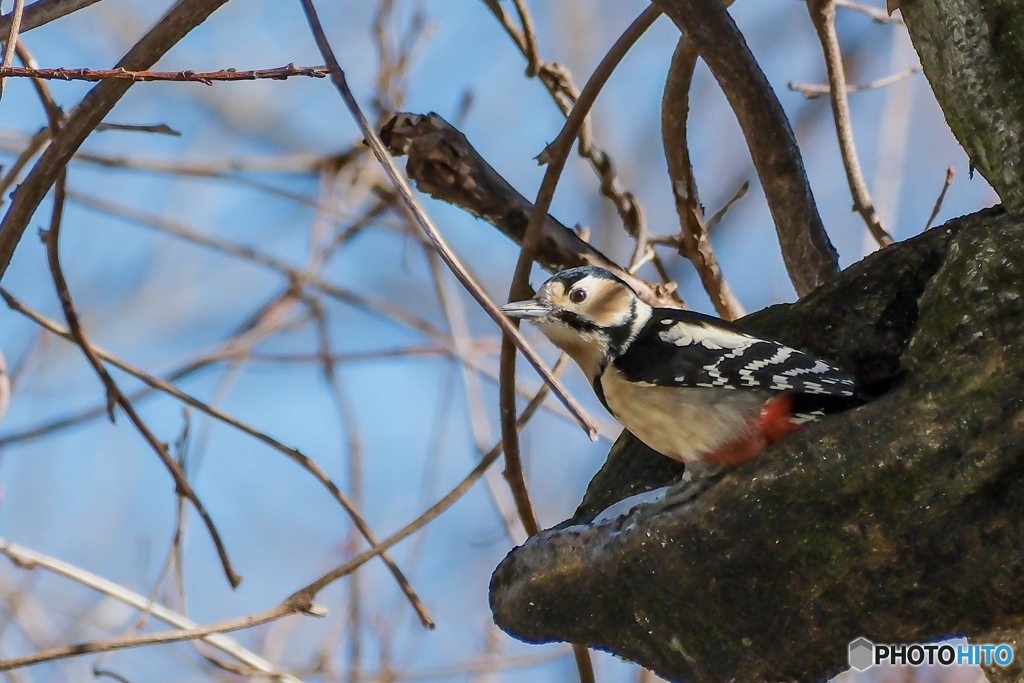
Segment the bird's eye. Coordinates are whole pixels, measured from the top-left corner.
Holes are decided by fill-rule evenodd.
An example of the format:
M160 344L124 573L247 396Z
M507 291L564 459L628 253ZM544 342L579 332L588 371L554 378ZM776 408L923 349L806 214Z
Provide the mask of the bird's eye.
M586 290L582 289L576 289L570 292L569 297L570 301L575 304L579 304L586 300L588 294Z

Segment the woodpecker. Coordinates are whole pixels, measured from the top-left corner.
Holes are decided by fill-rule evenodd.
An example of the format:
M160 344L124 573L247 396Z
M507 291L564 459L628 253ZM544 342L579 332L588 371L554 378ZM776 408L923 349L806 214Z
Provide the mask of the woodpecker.
M595 267L577 267L560 272L543 284L533 299L504 305L504 314L532 322L549 340L572 357L585 374L602 404L627 430L655 451L686 464L687 479L696 479L738 466L807 423L857 404L855 380L831 364L780 343L754 336L723 320L691 311L651 307L640 299L631 287L607 270Z

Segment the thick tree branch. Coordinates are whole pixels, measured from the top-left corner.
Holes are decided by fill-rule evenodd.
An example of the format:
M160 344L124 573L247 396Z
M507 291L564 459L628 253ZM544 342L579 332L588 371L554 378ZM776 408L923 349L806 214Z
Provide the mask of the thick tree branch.
M491 224L517 243L521 243L533 204L517 191L483 159L462 133L434 112L426 115L400 113L383 127L380 135L393 156L408 156L406 171L419 190L435 198L458 206ZM579 265L593 265L609 269L636 289L647 302L665 307L678 305L664 287L652 285L623 269L549 214L542 228L536 259L541 266L552 272Z
M795 138L779 102L724 5L718 0L654 0L656 4L670 17L689 39L705 61L723 90L738 119L764 190L778 235L785 265L798 295L805 296L837 271L837 255L825 232L810 189Z

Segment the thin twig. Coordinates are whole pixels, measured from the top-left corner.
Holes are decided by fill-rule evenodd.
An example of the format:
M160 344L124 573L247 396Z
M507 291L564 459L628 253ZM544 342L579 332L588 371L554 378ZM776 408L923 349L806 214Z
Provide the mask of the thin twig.
M44 234L49 269L72 339L79 347L103 384L106 392L107 412L112 422L114 421L114 404L120 406L140 434L155 452L173 479L177 493L188 499L207 527L229 584L235 589L241 581L241 577L234 571L219 533L204 505L191 487L182 469L170 455L165 444L156 437L137 413L94 353L80 323L59 258L59 239L65 202L66 178L66 167L59 167L55 178L53 206L48 230ZM32 79L47 115L49 128L54 139L60 135L63 116L45 83L38 79ZM31 63L31 56L24 50L21 58L27 63Z
M558 136L545 149L539 159L547 165L521 244L521 249L510 286L509 301L525 299L532 295L528 279L536 254L542 229L561 173L579 131L598 93L628 50L661 13L658 8L648 7L627 29L601 61L581 93ZM506 465L505 476L513 493L520 516L528 535L536 535L540 529L532 507L522 470L517 431L515 429L515 354L510 338L504 337L500 357L499 382L501 423ZM518 330L519 320L512 320L512 327Z
M719 316L727 320L734 320L744 315L744 309L726 280L713 249L710 237L710 222L706 224L689 152L688 125L690 94L694 72L699 55L695 47L686 35L682 35L673 54L665 86L661 109L662 138L676 210L680 224L679 238L675 245L679 253L692 263Z
M23 547L0 538L0 552L7 556L16 566L25 569L41 568L66 578L137 609L148 612L161 621L180 629L196 629L198 625L183 615L155 602L150 598L134 592L120 585L78 567L28 548ZM205 642L257 671L280 677L285 680L294 682L298 680L258 655L242 647L235 641L221 635L213 634L201 638Z
M839 146L852 196L854 210L860 213L874 239L883 247L893 243L893 239L883 225L880 217L872 202L859 160L855 145L847 92L847 87L841 52L835 27L835 0L807 0L808 9L823 49L828 77L830 98L832 105Z
M6 361L1 350L0 352L0 421L2 421L10 402L11 391L12 387L10 374L8 372Z
M356 507L315 461L297 449L286 445L265 433L245 423L116 357L100 348L90 346L89 350L98 365L100 358L149 385L218 420L258 440L294 461L313 476L331 495L349 516L360 533L372 547L377 545L377 538ZM382 559L426 627L433 628L433 621L427 609L401 571L388 555L383 555ZM71 333L25 305L0 287L0 295L11 309L23 314L55 334L71 341L76 341ZM120 393L115 384L115 396ZM189 489L180 489L187 494Z
M457 293L449 293L439 261L435 252L426 245L424 251L441 306L448 323L453 345L461 354L469 355L472 342L466 313ZM484 403L479 373L466 364L458 364L469 414L470 429L479 454L484 454L492 438ZM489 495L511 541L518 546L526 540L525 530L516 515L515 507L508 498L509 494L493 471L489 469L484 481Z
M460 482L436 503L407 525L382 541L374 548L361 553L323 575L307 586L293 594L293 598L310 601L318 592L338 579L345 576L386 550L418 531L449 508L471 489L503 452L500 440ZM517 429L522 429L543 403L551 388L550 384L545 384L530 401L517 420ZM569 361L567 356L563 356L551 371L557 375L566 367Z
M373 548L364 552L332 570L285 599L281 604L267 611L245 617L223 621L207 626L164 633L113 639L50 649L23 657L0 661L0 672L48 661L94 652L102 652L159 643L180 642L260 625L293 614L301 613L321 617L326 613L312 602L318 593L335 581L351 573L370 560L386 551L436 518L464 495L497 459L501 453L500 441L461 482L440 500L411 522ZM544 385L524 411L518 423L520 429L533 416L550 389L550 385ZM566 365L563 361L555 369L556 375Z
M0 63L0 99L2 97L6 81L4 72L11 68L16 48L23 15L24 4L24 0L14 0L14 6L11 14L10 25L3 55L2 63Z
M172 137L181 137L182 133L172 128L166 124L129 124L107 123L102 123L96 127L96 132L105 131L138 132L162 135L166 135Z
M521 243L533 205L490 165L470 143L464 134L436 113L427 114L399 113L381 130L381 136L393 156L408 156L406 172L416 183L420 191L459 207L488 222L515 241ZM678 306L678 300L662 286L653 286L620 266L548 213L542 232L542 244L537 253L537 262L550 272L581 265L598 266L609 270L628 283L646 301L654 306Z
M722 88L739 122L765 194L778 236L784 263L797 294L803 297L838 271L838 256L825 231L810 188L798 145L780 103L731 16L721 0L654 0L689 38Z
M652 5L646 8L631 24L603 58L583 89L558 136L545 149L539 158L547 167L524 234L520 252L510 286L509 301L524 299L531 295L528 279L536 254L542 229L561 173L581 128L600 90L630 48L661 14L661 10ZM515 350L509 337L504 336L500 355L499 384L501 428L506 464L504 474L512 491L520 517L528 534L536 535L540 530L529 495L522 466L516 422L515 389ZM592 683L595 679L592 661L586 646L574 644L573 649L581 683ZM513 326L517 329L520 321L512 320Z
M65 171L61 169L57 175L54 191L54 205L49 230L44 234L50 271L68 326L70 335L86 357L90 365L103 383L107 397L107 411L113 422L115 404L123 410L133 425L159 458L174 480L176 491L188 499L205 524L214 544L228 582L234 588L240 584L241 578L234 570L220 535L207 510L190 485L184 473L170 454L165 444L156 437L141 418L100 361L85 335L74 307L66 280L59 259L59 237L64 200Z
M930 230L940 210L946 194L954 179L955 173L954 169L951 165L947 170L943 186L938 196L925 226L924 231Z
M611 201L626 231L636 242L626 273L635 273L643 261L650 260L663 284L665 298L670 299L669 305L675 307L683 305L659 255L649 248L647 226L641 206L635 195L622 187L610 155L595 144L588 119L584 121L577 131L579 157L589 162L598 177L600 193ZM538 77L562 113L567 116L579 97L579 92L568 69L564 65L543 61L538 53L531 16L521 0L514 2L523 32L517 29L508 14L497 0L483 0L527 61L527 77Z
M862 84L846 84L846 92L849 94L887 87L924 71L920 64L879 79ZM798 92L808 99L815 99L823 95L831 95L831 87L826 84L810 84L791 81L787 83L787 88L793 91Z
M709 218L707 220L705 226L709 232L720 223L731 208L736 203L745 196L749 189L750 181L744 181L729 200Z
M891 16L884 9L871 7L851 0L835 0L836 6L856 11L868 16L874 22L880 24L890 23L895 24L904 24L902 16Z
M267 611L239 618L231 619L204 626L151 634L136 635L91 642L87 642L51 648L26 656L0 660L0 672L91 653L106 652L155 644L163 644L198 639L248 628L252 628L300 612L316 616L323 616L322 611L313 606L296 604L287 601Z
M529 78L533 78L538 75L540 60L532 17L523 0L512 0L517 13L522 30L523 42L523 53L527 60L527 65L526 74Z
M230 68L211 72L197 72L190 70L167 72L141 70L135 71L121 68L105 70L81 68L35 68L15 67L5 64L0 70L0 79L8 77L23 77L49 79L67 81L81 81L96 82L106 80L126 80L137 82L169 81L176 82L195 82L211 85L215 82L248 81L268 79L275 80L283 80L293 77L304 77L323 78L328 75L328 69L323 66L298 67L292 64L274 68L242 71Z
M300 283L329 297L389 322L403 325L425 336L461 362L496 380L499 374L491 368L481 364L473 354L465 355L455 348L450 338L428 321L384 299L371 298L340 287L321 278L312 277L283 261L244 245L239 245L212 237L181 224L149 213L123 207L111 202L69 190L68 197L78 203L104 213L121 217L182 239L281 273L291 282ZM544 406L560 418L574 420L574 415L558 403ZM609 425L599 430L601 436L607 438L616 433L616 429ZM362 224L365 218L376 213L376 209L372 209L353 223L353 227ZM218 352L210 362L223 358L223 352ZM28 433L17 434L21 441ZM8 442L0 439L0 446ZM173 379L181 378L174 374Z
M0 662L0 672L60 657L68 657L95 651L104 651L159 642L176 642L266 623L286 615L300 612L323 617L323 611L313 605L312 601L319 592L335 581L347 575L430 523L467 493L502 453L500 441L463 480L437 502L404 527L375 546L333 569L290 596L278 606L268 611L240 619L231 620L206 627L179 631L131 640L102 641L103 650L88 649L92 644L58 648L26 657ZM550 390L550 385L544 384L524 410L516 424L520 429L532 418ZM565 366L567 359L563 358L552 371L557 376Z
M460 282L500 328L513 338L515 344L546 382L552 385L553 392L572 414L579 424L594 440L597 436L597 427L578 404L551 374L540 358L516 328L459 261L418 202L406 178L397 168L378 134L370 126L348 86L344 72L337 61L323 31L311 0L301 0L318 48L331 70L331 78L362 133L418 225L433 243L439 254Z
M136 156L114 156L79 150L73 155L72 159L111 168L123 168L163 174L190 176L202 178L216 178L237 179L237 173L310 174L318 171L325 166L343 166L358 158L359 149L350 149L331 154L302 152L262 157L244 157L216 158L199 160L165 159ZM30 137L4 131L0 135L0 149L15 153L30 144ZM48 129L43 128L46 133L43 143L50 141Z
M4 274L31 218L69 160L87 137L125 94L133 82L125 80L111 80L98 83L67 118L60 131L15 192L11 205L0 224L0 281ZM204 21L227 0L179 0L149 32L132 47L116 67L131 70L143 70L149 68L192 29Z

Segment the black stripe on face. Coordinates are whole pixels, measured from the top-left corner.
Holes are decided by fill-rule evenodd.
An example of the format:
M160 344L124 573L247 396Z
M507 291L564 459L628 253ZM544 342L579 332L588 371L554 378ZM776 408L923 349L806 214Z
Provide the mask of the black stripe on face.
M630 302L630 310L629 314L625 319L624 323L613 327L606 328L605 333L608 339L609 345L609 355L616 356L625 351L625 347L633 331L632 327L636 317L636 300L634 297Z
M575 312L562 309L556 312L556 317L569 326L582 332L595 332L599 329L597 325L588 319L583 317Z
M562 322L576 330L593 335L603 337L605 346L604 353L606 361L616 357L625 350L624 346L632 334L631 325L635 311L636 305L633 301L630 315L625 324L612 327L601 327L590 320L572 311L562 310L558 311L556 315Z

